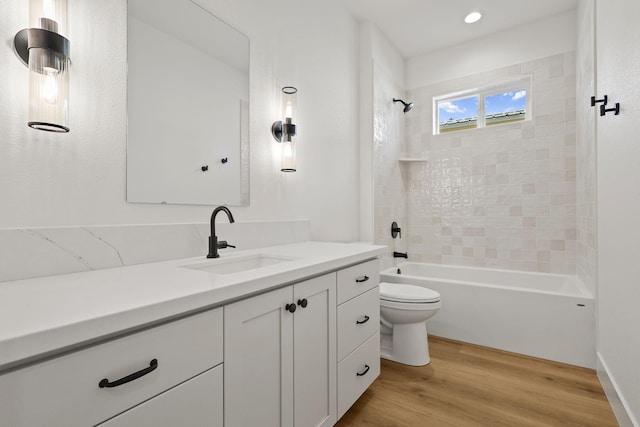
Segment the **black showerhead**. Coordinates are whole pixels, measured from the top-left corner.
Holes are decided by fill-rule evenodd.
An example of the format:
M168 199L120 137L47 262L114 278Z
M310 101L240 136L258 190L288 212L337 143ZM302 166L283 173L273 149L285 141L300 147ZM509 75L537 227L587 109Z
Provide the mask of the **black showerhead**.
M412 109L413 108L413 104L412 102L408 103L400 99L398 99L394 98L393 100L394 104L396 102L400 102L404 105L403 112L406 113Z

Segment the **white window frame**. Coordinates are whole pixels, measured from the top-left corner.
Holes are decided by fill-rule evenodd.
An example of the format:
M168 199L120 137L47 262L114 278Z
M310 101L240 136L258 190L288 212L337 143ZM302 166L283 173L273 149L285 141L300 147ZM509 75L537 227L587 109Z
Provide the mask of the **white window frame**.
M439 104L445 102L451 102L467 98L474 97L478 97L478 112L477 127L474 129L462 129L459 131L470 131L486 127L485 118L485 97L523 89L526 91L525 114L525 120L531 120L532 116L532 96L531 85L532 79L530 75L519 77L519 78L488 84L481 87L459 91L443 95L433 97L433 135L440 135L440 111ZM508 124L512 122L507 122L503 124ZM500 125L498 123L491 126Z

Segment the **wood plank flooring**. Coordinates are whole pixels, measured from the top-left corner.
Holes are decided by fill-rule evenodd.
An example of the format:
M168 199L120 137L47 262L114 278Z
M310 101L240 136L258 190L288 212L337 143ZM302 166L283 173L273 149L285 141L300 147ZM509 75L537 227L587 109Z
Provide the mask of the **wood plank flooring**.
M393 427L466 426L508 426L512 427L543 426L581 426L598 427L619 426L594 371L587 369L436 337L429 336L431 364L423 367L406 366L382 359L382 374L336 425L340 427L375 426Z

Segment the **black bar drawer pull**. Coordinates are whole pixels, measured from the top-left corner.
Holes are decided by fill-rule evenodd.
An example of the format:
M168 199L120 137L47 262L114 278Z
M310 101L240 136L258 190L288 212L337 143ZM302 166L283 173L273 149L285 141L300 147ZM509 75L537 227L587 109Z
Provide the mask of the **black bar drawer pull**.
M115 381L111 382L107 379L102 379L99 383L99 388L110 388L119 386L137 379L143 376L148 374L153 371L158 367L158 363L157 359L150 360L150 366L146 368L131 374L120 379Z
M357 372L356 376L364 376L370 370L370 366L365 364L365 370L364 368L363 372Z
M370 319L371 318L367 315L364 315L364 320L361 321L359 320L356 321L356 324L360 325L365 323L369 321Z
M360 283L365 282L369 280L369 277L365 275L361 278L357 278L355 281L357 282L355 283Z

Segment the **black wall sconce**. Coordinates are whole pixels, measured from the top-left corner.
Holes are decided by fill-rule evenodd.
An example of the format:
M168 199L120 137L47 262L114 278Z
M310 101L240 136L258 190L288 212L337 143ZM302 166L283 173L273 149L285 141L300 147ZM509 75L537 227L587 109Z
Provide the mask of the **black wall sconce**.
M297 134L296 120L297 104L297 91L296 87L286 86L282 88L282 110L281 114L282 120L274 122L271 129L274 139L283 144L281 155L281 172L296 172L296 155L295 138Z
M14 38L14 50L23 63L29 67L29 101L28 126L34 129L53 132L69 132L68 114L69 88L70 42L65 36L67 32L67 0L30 0L30 28L19 31Z

